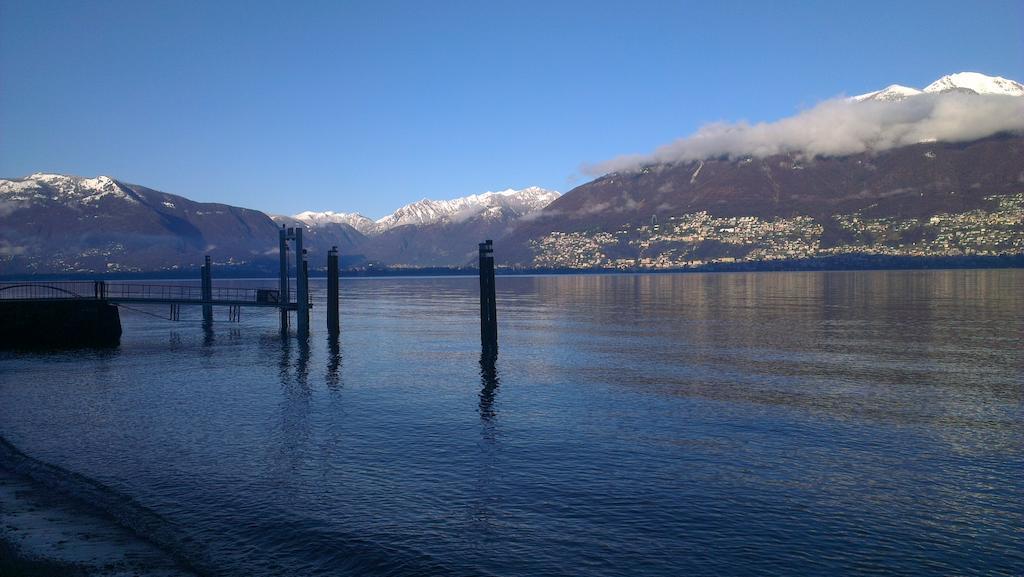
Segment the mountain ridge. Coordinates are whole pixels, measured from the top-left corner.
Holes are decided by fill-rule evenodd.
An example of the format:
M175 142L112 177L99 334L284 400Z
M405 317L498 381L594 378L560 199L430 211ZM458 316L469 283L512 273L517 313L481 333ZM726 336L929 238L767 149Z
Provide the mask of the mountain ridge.
M1024 96L1024 84L998 76L990 76L975 72L960 72L943 76L922 89L918 89L896 84L890 85L880 90L854 96L849 99L857 102L870 101L898 101L924 94L961 90L984 95Z
M477 241L490 238L500 241L497 259L505 265L566 268L609 267L674 267L733 260L786 260L857 253L905 257L1024 254L1024 84L971 72L946 75L921 90L896 84L849 99L838 99L774 123L715 125L645 158L625 158L600 176L563 194L536 187L489 192L448 200L422 199L375 221L357 213L304 211L292 216L268 215L256 210L198 201L101 176L91 178L45 173L0 182L0 273L73 272L116 272L189 268L209 253L219 265L273 268L276 264L277 232L281 226L305 226L312 263L331 246L338 246L349 266L435 267L472 265ZM844 130L868 139L853 146L842 139ZM948 140L942 130L951 126L960 131Z
M753 259L796 259L856 252L913 256L953 256L1024 251L1024 135L1004 134L965 143L922 143L876 152L808 159L791 153L759 158L723 158L649 166L642 171L611 172L566 193L508 236L500 254L504 264L529 267L582 268L592 267L683 267L698 263Z
M534 186L521 189L508 189L494 192L490 191L447 200L424 199L402 206L390 214L374 221L361 214L329 211L320 212L305 211L289 217L315 227L330 223L346 223L368 236L379 235L397 227L409 225L421 226L438 224L443 222L465 220L479 216L499 217L493 211L510 211L517 217L525 216L542 208L560 196L558 192Z
M502 238L516 220L544 205L559 194L536 187L478 194L447 201L433 201L409 205L411 217L393 212L394 222L376 226L367 234L345 221L346 213L300 213L300 218L266 214L257 210L216 203L202 203L107 176L86 177L39 172L20 178L0 180L0 274L170 271L193 266L209 253L219 265L272 269L277 253L277 229L281 226L305 226L307 247L313 257L336 245L343 253L346 266L361 266L371 263L405 266L459 266L466 263L470 253L482 238Z

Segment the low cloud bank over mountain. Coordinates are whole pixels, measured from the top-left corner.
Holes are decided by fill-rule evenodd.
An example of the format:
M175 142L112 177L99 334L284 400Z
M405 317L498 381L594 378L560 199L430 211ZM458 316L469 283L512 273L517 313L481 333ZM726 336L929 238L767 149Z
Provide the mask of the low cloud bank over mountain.
M832 99L791 117L768 123L715 123L704 126L694 134L658 148L650 154L622 156L582 168L589 174L636 171L648 165L695 161L720 157L738 158L749 157L761 158L779 154L792 154L800 157L837 156L885 150L928 141L957 142L972 141L1002 132L1024 131L1024 86L1014 81L972 73L960 73L940 79L922 91L895 86L859 97Z

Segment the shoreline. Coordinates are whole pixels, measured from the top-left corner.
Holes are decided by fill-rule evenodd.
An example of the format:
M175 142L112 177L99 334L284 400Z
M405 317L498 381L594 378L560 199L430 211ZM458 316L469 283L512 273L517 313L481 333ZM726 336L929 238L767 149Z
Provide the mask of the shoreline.
M57 468L31 460L0 438L0 575L126 577L136 575L149 575L163 577L195 577L199 575L176 556L116 520L115 515L67 490L55 486L51 479L35 477L32 470L38 468L48 475Z
M66 564L53 559L36 558L25 555L15 544L0 537L0 575L44 577L76 577L89 575L86 569L78 565Z
M750 272L830 272L904 270L954 270L969 269L978 270L1024 268L1024 254L941 256L905 256L854 253L847 255L817 256L812 258L707 263L703 265L690 267L656 268L639 267L631 268L574 268L522 267L499 264L496 269L496 276L530 276L721 273ZM173 271L163 270L111 273L31 273L0 274L0 282L21 282L119 280L150 280L199 281L198 266ZM477 268L461 267L381 267L362 269L341 269L339 276L346 279L369 278L476 277L479 272ZM277 272L268 268L241 266L234 268L221 266L217 271L217 280L278 280ZM325 268L310 268L309 278L327 278Z

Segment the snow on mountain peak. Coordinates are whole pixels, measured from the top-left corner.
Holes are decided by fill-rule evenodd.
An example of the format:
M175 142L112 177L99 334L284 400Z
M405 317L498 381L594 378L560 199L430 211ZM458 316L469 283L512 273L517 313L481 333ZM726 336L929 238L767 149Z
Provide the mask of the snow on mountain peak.
M896 101L922 93L922 91L897 84L892 84L884 89L852 97L852 100L859 102L867 100L878 101Z
M339 223L348 225L365 234L369 234L374 227L374 222L370 219L358 213L350 213L330 211L317 212L315 211L306 211L293 215L292 218L303 222L312 227L322 227L331 224Z
M401 207L393 213L376 221L379 232L406 225L424 225L447 222L459 222L482 215L486 218L500 218L504 215L517 218L541 209L560 196L558 192L536 187L529 187L522 189L508 189L495 192L491 191L450 200L439 201L426 199Z
M103 175L93 178L89 178L49 173L34 173L24 178L10 180L0 179L0 194L12 194L21 193L26 196L20 200L28 200L30 196L40 200L45 199L69 205L93 204L103 198L109 197L135 204L139 203L134 195L113 179Z
M884 89L855 96L849 99L856 102L869 101L883 101L888 102L897 101L927 93L939 93L954 90L964 90L983 95L993 95L1024 96L1024 85L1015 81L1000 77L986 75L974 72L962 72L944 76L921 90L896 84L890 85Z
M924 92L932 93L955 89L967 89L980 94L990 94L1016 96L1024 96L1024 85L1018 82L997 76L989 76L974 72L961 72L942 77L924 88Z
M424 199L404 206L384 217L374 221L358 213L305 211L290 217L312 227L321 227L333 223L344 223L367 235L380 234L396 227L408 225L428 225L447 222L459 222L478 217L488 219L517 218L541 209L560 196L558 192L534 186L522 189L507 189L499 191L490 191L450 200L440 200Z

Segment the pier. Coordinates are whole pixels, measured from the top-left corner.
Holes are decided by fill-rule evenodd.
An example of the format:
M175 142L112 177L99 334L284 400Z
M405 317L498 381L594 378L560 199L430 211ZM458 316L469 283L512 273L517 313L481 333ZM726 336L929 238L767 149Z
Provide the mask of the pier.
M0 283L0 301L12 302L23 301L88 300L104 301L113 304L162 304L177 308L182 305L242 307L271 307L294 311L296 303L280 302L279 290L256 288L231 288L207 286L205 282L200 286L100 281L46 281L42 282Z
M118 306L143 305L166 305L167 320L178 321L182 306L202 306L204 324L213 323L213 306L228 308L228 321L240 322L242 307L270 307L282 309L283 314L296 309L296 303L281 302L277 289L214 287L205 265L202 286L171 285L100 281L67 281L0 283L0 347L7 348L42 346L108 346L117 344L122 333Z
M227 307L229 322L240 322L242 309L250 307L279 309L282 335L288 334L290 312L295 312L297 334L301 339L309 335L310 301L307 251L303 248L302 228L282 228L279 235L280 271L277 288L242 288L213 286L213 262L206 256L200 270L200 286L180 284L155 284L120 281L47 281L0 283L0 320L4 330L0 342L2 347L98 344L116 344L122 334L117 306L146 305L165 305L168 320L179 321L181 306L201 306L204 326L214 321L214 307ZM480 311L481 344L485 351L497 351L497 329L493 243L488 240L479 244ZM333 337L340 335L339 294L339 258L337 246L327 252L327 279L326 314L328 334ZM295 300L291 300L290 249L295 253Z

